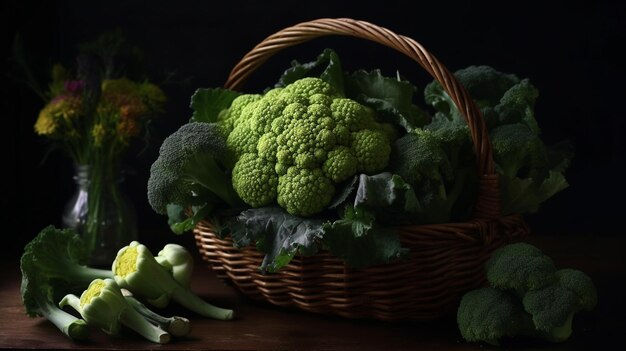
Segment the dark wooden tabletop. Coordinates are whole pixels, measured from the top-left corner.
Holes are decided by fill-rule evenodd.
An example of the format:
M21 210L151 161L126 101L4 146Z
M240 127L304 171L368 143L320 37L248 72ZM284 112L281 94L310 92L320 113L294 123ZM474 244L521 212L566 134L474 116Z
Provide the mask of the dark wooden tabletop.
M20 275L17 260L5 260L2 264L3 277L0 281L0 349L69 349L88 350L97 349L120 350L203 350L207 349L230 350L282 350L303 349L326 350L483 350L491 347L465 343L460 336L454 318L430 322L390 323L366 320L352 320L329 316L323 316L252 302L213 276L203 262L197 262L191 290L214 304L235 309L238 316L236 320L225 322L200 318L173 305L164 312L186 316L192 321L193 329L189 336L164 345L153 344L128 331L115 338L94 330L90 341L75 343L64 336L50 323L42 318L30 319L24 313L19 294ZM566 343L552 344L527 340L506 345L506 349L523 350L588 350L621 349L626 343L626 238L620 237L534 237L529 240L553 258L559 268L576 268L587 272L595 282L599 292L599 303L594 311L578 315L574 322L574 335Z

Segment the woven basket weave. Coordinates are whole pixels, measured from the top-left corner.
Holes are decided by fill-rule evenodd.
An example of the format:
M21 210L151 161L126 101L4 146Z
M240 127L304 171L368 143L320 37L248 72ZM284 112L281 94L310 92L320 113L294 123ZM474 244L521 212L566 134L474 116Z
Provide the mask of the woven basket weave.
M457 80L434 56L413 40L367 22L343 18L338 19L321 19L303 23L284 29L268 37L247 54L232 71L224 87L237 90L251 73L279 50L322 36L341 35L365 39L382 44L399 51L415 61L441 84L465 116L471 131L479 174L479 188L472 219L467 222L395 227L403 245L411 250L408 259L400 262L357 270L348 269L341 260L324 252L311 257L296 257L277 273L263 275L258 270L264 256L253 247L235 248L229 237L223 240L216 236L210 223L204 221L199 223L193 231L201 255L212 267L219 277L231 282L243 293L253 299L267 301L275 305L295 307L312 312L355 318L372 318L382 320L428 320L435 319L454 311L463 293L484 283L483 264L494 249L528 235L528 230L520 215L501 216L499 187L486 127L480 111Z

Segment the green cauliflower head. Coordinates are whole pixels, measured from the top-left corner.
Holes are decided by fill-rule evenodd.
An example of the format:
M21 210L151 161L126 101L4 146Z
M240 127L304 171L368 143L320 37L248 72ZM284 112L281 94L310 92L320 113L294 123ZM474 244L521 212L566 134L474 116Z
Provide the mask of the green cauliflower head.
M234 189L244 202L254 207L262 207L276 202L292 215L311 216L323 210L330 203L335 191L335 185L359 173L372 174L383 170L388 165L391 148L387 125L376 122L374 110L339 95L331 85L318 78L303 78L285 87L271 90L261 98L246 98L247 105L236 104L238 117L227 139L227 145L237 155L238 160L233 169L232 179Z

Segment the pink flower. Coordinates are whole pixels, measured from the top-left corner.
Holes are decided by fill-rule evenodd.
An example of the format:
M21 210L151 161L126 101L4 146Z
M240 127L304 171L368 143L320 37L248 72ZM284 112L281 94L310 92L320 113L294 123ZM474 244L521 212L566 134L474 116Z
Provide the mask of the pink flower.
M76 95L81 94L84 88L84 82L81 80L67 80L64 85L64 89L68 92L73 95Z

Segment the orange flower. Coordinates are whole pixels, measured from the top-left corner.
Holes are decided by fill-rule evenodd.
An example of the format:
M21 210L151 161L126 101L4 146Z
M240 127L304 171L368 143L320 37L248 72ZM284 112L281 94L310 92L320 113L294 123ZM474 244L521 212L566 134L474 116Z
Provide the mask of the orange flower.
M135 119L126 117L122 117L117 125L117 132L123 139L127 138L131 138L138 135L141 129L140 126Z
M132 100L125 104L120 107L120 116L123 118L131 118L135 119L143 116L148 113L147 108L141 101L136 100Z

